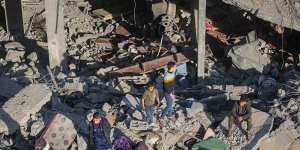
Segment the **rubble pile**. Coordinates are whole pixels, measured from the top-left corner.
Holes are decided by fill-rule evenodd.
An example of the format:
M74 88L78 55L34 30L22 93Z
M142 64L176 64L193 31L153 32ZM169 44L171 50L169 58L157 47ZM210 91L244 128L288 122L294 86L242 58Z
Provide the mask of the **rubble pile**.
M265 36L276 34L272 27L267 26L271 31L261 31L245 26L242 33L232 34L225 29L218 29L215 25L221 25L222 19L214 19L224 12L224 19L229 17L225 15L242 13L224 4L210 1L209 9L221 9L213 13L208 10L208 17L205 22L207 33L205 65L205 79L197 81L196 72L197 68L196 53L194 43L193 10L187 10L185 4L181 5L167 1L155 2L144 2L147 9L143 10L139 0L136 8L127 12L117 13L111 8L105 8L99 7L91 2L80 0L66 0L64 7L64 24L67 49L65 54L66 62L60 67L50 69L45 58L48 58L45 23L45 15L41 7L44 1L24 0L24 12L28 29L25 41L12 38L0 25L0 149L55 149L87 150L90 146L91 122L94 114L98 113L106 120L110 128L103 129L105 134L109 134L109 143L116 147L118 142L126 141L126 145L132 148L139 142L145 143L150 150L189 149L197 143L212 138L217 138L227 144L232 149L276 149L277 145L285 149L299 145L300 129L300 77L299 66L293 54L273 45ZM253 127L248 137L242 129L247 125L242 123L242 127L234 126L232 134L228 135L228 122L233 104L242 97L247 99L252 107L252 119ZM169 61L174 61L177 66L174 107L175 119L167 119L165 126L160 121L162 112L167 105L163 83L165 70ZM141 107L142 96L148 84L154 82L158 91L161 105L155 107L152 125L146 122L146 112ZM243 21L235 21L237 15L229 19L234 21L226 24L238 24L251 21L258 28L257 24L246 16L241 15ZM282 135L289 140L283 140ZM34 45L28 41L34 41ZM223 0L228 3L232 1Z

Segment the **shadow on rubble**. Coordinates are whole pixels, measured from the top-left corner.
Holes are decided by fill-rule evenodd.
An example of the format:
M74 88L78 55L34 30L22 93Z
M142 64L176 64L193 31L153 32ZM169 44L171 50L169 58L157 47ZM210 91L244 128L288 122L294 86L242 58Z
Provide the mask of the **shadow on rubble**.
M17 149L20 149L22 146L22 149L27 150L33 149L32 148L29 142L24 138L20 131L20 127L19 123L12 119L10 115L7 113L1 108L0 110L1 120L2 123L1 124L2 132L6 132L8 133L8 137L7 135L1 135L0 143L1 149L3 148L4 150L6 149L10 149L13 147ZM10 138L14 139L15 143L11 143Z

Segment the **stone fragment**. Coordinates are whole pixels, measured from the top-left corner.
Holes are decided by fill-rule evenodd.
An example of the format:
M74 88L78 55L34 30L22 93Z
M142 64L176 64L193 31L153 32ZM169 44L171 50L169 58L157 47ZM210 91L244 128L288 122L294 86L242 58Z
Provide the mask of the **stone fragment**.
M103 107L102 105L102 111L106 112L106 113L110 111L112 107L111 106L111 105L107 103L104 103Z
M66 82L63 88L63 92L68 95L74 92L79 92L84 93L85 91L86 84L82 81L81 81L79 77L75 78L71 78L70 81Z
M143 120L143 116L141 112L137 110L136 109L132 115L135 119L142 120Z
M262 55L258 50L260 48L261 42L265 42L259 39L253 42L250 42L243 45L239 45L232 47L232 48L227 55L231 57L233 63L240 69L247 70L253 70L253 69L259 72L262 72L264 68L267 64L270 64L270 58L267 57Z
M31 61L33 62L37 62L38 60L38 56L36 52L33 52L29 54L26 58Z
M204 136L203 140L205 140L211 137L215 137L215 132L210 128L208 128Z
M121 102L121 106L122 106L124 105L129 107L133 109L139 109L140 107L140 100L137 98L129 94L126 94L125 97L124 96Z
M8 43L7 43L3 46L7 49L13 49L24 50L25 48L21 43L17 42L10 42Z
M46 85L42 84L32 84L22 89L20 92L10 99L2 106L0 116L0 133L11 134L18 130L20 126L26 126L31 114L35 114L36 113L40 110L43 105L50 101L52 93L51 91Z
M6 61L15 62L21 62L21 61L25 54L25 51L11 50L9 50L6 55L5 59Z
M36 136L41 132L44 127L45 127L44 122L43 122L39 120L34 122L33 122L30 128L30 136Z
M88 148L87 139L82 136L83 135L78 134L77 137L77 142L78 150L87 150Z
M133 130L142 131L143 130L147 130L149 127L148 123L146 122L134 120L133 119L130 123L130 129Z

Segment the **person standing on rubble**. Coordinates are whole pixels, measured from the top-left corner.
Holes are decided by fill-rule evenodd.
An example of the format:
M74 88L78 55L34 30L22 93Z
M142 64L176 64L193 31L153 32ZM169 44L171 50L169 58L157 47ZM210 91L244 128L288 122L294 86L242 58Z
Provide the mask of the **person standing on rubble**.
M105 118L102 118L98 112L97 112L93 114L93 118L89 125L89 149L94 150L112 150L112 148L110 140L110 130L111 128L109 124Z
M231 136L232 132L232 125L233 123L238 126L238 127L242 129L242 127L241 126L243 121L246 121L247 123L247 131L245 131L245 134L248 140L248 134L252 126L252 117L251 119L252 114L251 110L251 106L247 100L246 99L241 97L239 101L240 102L235 103L234 107L232 108L231 115L230 115L228 124L229 130L229 136Z
M167 65L167 69L169 69L165 72L163 82L164 96L166 100L167 104L167 105L163 111L161 117L160 121L159 121L161 125L164 125L165 123L165 119L166 115L170 120L176 120L175 113L174 115L173 109L173 105L175 101L174 88L175 81L176 75L176 70L177 70L175 62L169 62Z
M160 105L159 95L154 83L149 83L147 87L147 90L144 92L141 103L142 110L145 110L146 112L146 120L149 125L151 125L153 122L153 115L155 107L155 103L158 108Z

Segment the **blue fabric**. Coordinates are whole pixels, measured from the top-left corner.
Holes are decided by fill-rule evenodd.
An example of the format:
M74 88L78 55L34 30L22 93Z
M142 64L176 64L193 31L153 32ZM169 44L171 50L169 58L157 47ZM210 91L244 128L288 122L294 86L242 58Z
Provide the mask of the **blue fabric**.
M97 125L93 124L94 140L95 150L110 150L111 148L111 147L106 138L103 130L101 126L101 122L100 125Z
M169 117L173 115L173 98L172 96L174 95L167 93L163 94L165 95L165 100L166 98L167 105L163 111L162 116L160 117L165 118L165 116Z
M153 120L154 106L147 106L145 107L146 115L146 120L148 124L150 124L154 121Z

